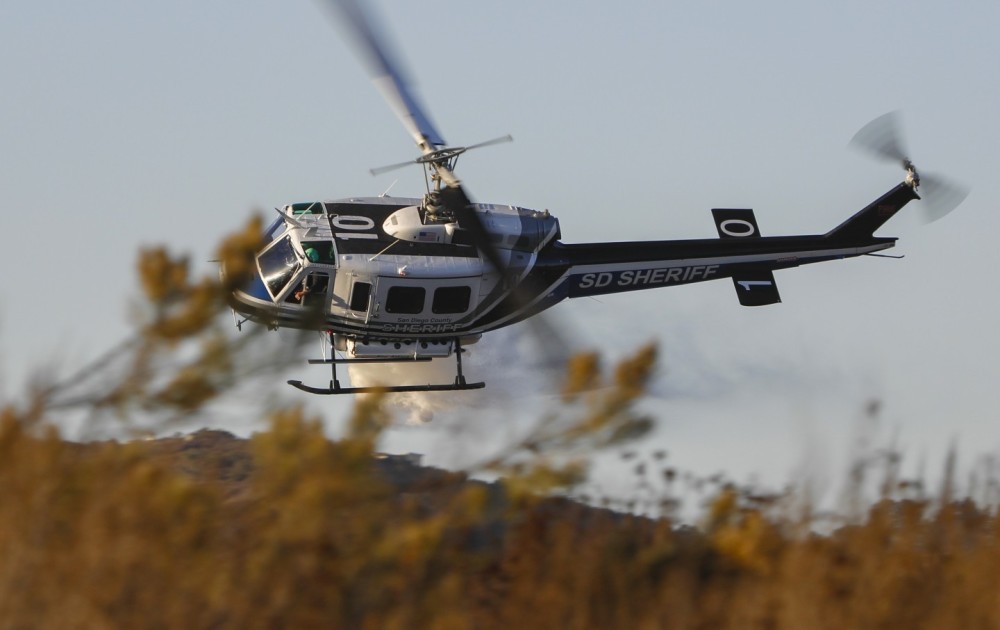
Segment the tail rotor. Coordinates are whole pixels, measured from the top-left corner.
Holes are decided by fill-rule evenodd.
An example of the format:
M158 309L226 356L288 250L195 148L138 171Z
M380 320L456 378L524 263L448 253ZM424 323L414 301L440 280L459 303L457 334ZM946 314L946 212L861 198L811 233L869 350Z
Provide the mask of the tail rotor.
M899 112L893 111L874 119L859 130L848 144L881 160L899 163L907 173L906 182L919 192L923 201L921 205L923 220L928 223L941 219L960 205L967 196L970 190L967 186L936 174L919 174L904 145Z

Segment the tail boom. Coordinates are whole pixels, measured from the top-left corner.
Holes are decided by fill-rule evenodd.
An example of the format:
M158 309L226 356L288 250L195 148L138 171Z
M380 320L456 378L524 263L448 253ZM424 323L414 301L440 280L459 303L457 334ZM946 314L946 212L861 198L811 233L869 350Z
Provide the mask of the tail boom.
M718 209L713 211L720 238L648 241L566 244L558 241L552 242L539 251L531 272L522 282L520 291L530 297L519 302L504 299L478 321L484 331L510 324L546 309L567 298L585 297L688 284L726 278L732 279L740 303L749 307L781 302L772 271L803 265L866 255L893 247L896 241L894 237L874 237L873 232L911 200L920 198L905 181L826 234L798 236L761 237L751 210Z
M672 257L670 251L680 245L688 246L695 241L664 241L655 243L659 255L639 260L576 264L570 266L566 273L568 285L568 297L582 297L693 283L732 277L738 293L751 291L756 287L764 287L763 282L773 282L772 270L863 255L892 247L895 239L880 239L864 245L838 247L821 236L809 237L765 237L757 239L736 251L715 240L703 241L705 255ZM629 243L634 249L654 243ZM763 301L758 304L754 299L749 305L772 303L779 300Z
M720 238L638 242L571 244L555 243L539 256L541 266L562 267L567 297L581 297L731 278L741 303L750 307L781 302L773 274L774 270L868 254L893 247L897 239L890 237L875 237L874 232L911 200L920 199L910 182L903 182L824 235L761 237L752 209L713 209L713 215Z

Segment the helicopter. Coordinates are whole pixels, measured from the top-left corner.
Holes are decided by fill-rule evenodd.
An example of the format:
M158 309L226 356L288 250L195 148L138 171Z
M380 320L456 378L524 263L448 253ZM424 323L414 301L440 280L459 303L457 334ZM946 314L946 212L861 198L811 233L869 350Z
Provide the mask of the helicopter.
M256 274L228 297L240 328L246 320L276 327L318 330L324 337L323 357L308 362L332 366L328 387L314 387L293 379L287 383L307 393L329 395L362 393L472 390L486 387L484 382L469 382L463 373L462 354L485 334L530 318L567 299L730 279L741 306L764 306L781 302L773 271L877 253L895 246L897 238L877 236L873 233L911 201L922 199L917 189L935 184L940 202L930 206L933 220L952 210L964 197L964 191L937 178L921 177L899 142L895 114L887 114L866 125L852 141L881 157L901 163L906 173L904 180L829 231L816 235L762 236L753 209L719 208L711 210L719 238L579 243L562 243L559 220L548 212L506 204L473 202L455 171L458 158L469 150L511 140L510 135L470 146L449 146L410 88L373 19L358 0L331 0L366 60L374 82L421 152L417 159L373 170L373 174L416 163L425 170L426 192L420 197L355 197L284 205L265 231L263 248L256 254ZM422 362L455 356L456 372L454 382L358 387L341 385L337 365Z

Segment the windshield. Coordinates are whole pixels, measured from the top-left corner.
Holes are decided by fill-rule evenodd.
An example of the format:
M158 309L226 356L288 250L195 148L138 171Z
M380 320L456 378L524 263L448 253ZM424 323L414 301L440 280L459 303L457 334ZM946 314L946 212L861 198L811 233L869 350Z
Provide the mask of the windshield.
M289 280L300 268L300 264L289 237L285 238L277 242L258 257L258 263L262 278L272 298L276 299Z

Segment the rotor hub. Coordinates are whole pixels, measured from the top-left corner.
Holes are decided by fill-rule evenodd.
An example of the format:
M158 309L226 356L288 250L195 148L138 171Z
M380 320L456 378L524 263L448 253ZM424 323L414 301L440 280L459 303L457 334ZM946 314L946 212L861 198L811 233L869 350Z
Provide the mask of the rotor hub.
M463 153L468 149L465 147L449 147L430 152L416 159L416 163L427 164L445 164Z
M903 168L905 169L907 174L905 179L905 183L915 190L920 186L920 177L912 161L908 158L904 158L902 161Z

